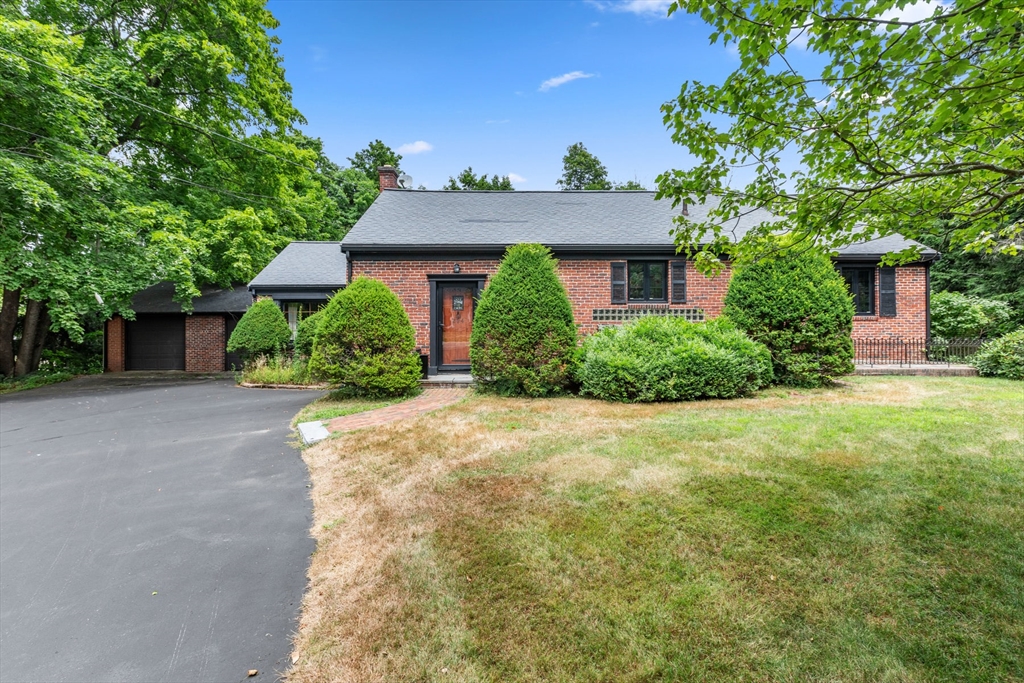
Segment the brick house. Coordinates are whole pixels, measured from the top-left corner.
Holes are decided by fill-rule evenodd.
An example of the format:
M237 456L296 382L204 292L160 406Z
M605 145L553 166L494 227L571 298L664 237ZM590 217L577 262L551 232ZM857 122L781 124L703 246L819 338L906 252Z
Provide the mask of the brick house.
M106 322L104 332L104 372L118 372L128 370L181 370L189 372L218 372L242 366L240 357L226 352L226 343L238 320L251 304L252 298L244 284L228 289L209 287L201 288L201 296L193 299L193 312L185 314L180 304L173 300L174 286L171 282L161 282L138 293L132 300L132 308L136 315L132 322L116 315Z
M410 317L421 352L429 356L429 373L467 370L473 302L496 269L507 245L534 241L550 247L559 262L559 273L568 293L581 335L643 315L673 315L696 321L720 315L730 275L728 268L713 278L698 273L693 263L678 255L669 233L676 210L667 201L655 201L653 192L593 191L514 192L416 191L399 189L394 169L381 168L381 194L344 239L340 248L347 258L348 280L361 274L383 281L398 295ZM857 312L853 328L854 338L925 338L928 334L929 267L939 254L924 247L920 262L893 268L877 267L882 255L916 244L897 235L843 248L834 261L851 287ZM730 226L736 238L770 216L767 212L753 212ZM699 221L709 206L688 206L688 215Z
M728 267L714 278L699 274L692 262L678 255L669 233L676 210L667 202L654 200L654 192L595 191L565 192L412 191L399 188L394 168L380 168L381 194L341 243L298 242L289 246L249 285L254 295L271 295L288 314L293 325L357 275L383 280L398 296L408 313L430 373L467 371L474 302L496 270L508 245L534 241L552 248L582 335L644 315L671 315L697 321L720 315L730 276ZM834 260L850 286L857 312L853 327L854 338L925 338L928 334L929 267L939 254L923 247L921 261L896 268L877 267L882 255L916 244L897 235L845 247ZM730 226L736 238L771 215L754 211ZM688 206L688 215L699 221L710 206Z

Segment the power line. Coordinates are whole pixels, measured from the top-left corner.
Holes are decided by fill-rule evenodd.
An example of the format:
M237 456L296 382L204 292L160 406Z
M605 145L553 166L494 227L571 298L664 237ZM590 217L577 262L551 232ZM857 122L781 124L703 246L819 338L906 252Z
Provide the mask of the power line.
M240 192L236 193L220 188L216 188L168 174L163 175L170 180L205 189L217 193L225 194L244 201L250 198L259 198L282 202L282 198L266 195ZM38 138L52 141L78 151L96 156L107 161L111 161L107 157L94 150L84 149L52 137L29 131L0 121L0 125ZM9 152L36 159L48 161L56 160L65 163L74 163L67 160L33 155L11 149L2 149L0 151Z
M314 169L279 156L269 151L249 145L231 137L207 129L169 113L136 100L128 96L92 82L84 78L63 71L51 65L26 57L15 51L0 45L0 49L24 60L51 70L68 78L74 79L105 92L130 102L138 106L168 117L192 129L209 135L218 137L256 152L268 155L285 163L310 171L316 171Z

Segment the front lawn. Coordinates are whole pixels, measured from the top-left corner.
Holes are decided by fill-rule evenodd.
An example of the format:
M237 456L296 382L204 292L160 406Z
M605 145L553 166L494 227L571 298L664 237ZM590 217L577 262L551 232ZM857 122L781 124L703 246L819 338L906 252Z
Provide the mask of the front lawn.
M626 406L579 399L519 400L478 397L431 415L343 435L304 451L314 483L316 553L313 557L290 681L1024 681L1024 384L983 378L851 378L847 387L824 391L773 390L747 400Z

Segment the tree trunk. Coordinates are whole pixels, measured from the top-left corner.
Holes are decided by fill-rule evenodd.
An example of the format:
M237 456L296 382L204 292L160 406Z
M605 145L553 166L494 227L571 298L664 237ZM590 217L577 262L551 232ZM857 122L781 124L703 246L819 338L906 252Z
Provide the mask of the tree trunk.
M0 311L0 375L9 377L14 375L15 368L14 343L13 337L18 318L20 299L20 289L4 289Z
M22 338L19 348L15 365L15 377L21 377L31 372L36 368L32 365L37 335L39 331L43 310L43 306L41 302L31 299L26 299L26 312L23 324Z
M40 314L36 332L36 339L33 348L30 364L30 373L38 370L40 364L42 352L47 339L51 320L45 305L41 305L42 309Z

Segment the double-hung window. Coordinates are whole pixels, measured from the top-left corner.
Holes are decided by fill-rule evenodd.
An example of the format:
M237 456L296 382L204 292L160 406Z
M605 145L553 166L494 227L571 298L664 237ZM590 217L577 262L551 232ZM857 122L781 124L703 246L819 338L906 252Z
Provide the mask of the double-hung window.
M644 302L648 301L661 302L667 301L667 287L666 283L667 263L663 261L631 261L627 263L628 281L628 298L630 302Z
M854 306L856 315L873 315L875 311L875 267L842 267L841 272L843 277L846 281L853 298Z

